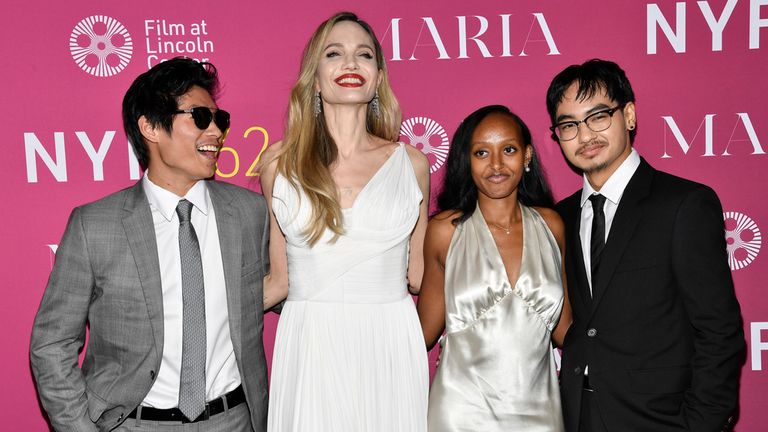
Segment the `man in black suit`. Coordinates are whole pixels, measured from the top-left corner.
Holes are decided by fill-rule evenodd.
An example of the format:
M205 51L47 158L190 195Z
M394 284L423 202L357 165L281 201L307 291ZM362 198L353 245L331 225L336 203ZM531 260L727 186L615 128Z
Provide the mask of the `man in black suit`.
M720 431L729 427L737 404L739 374L745 347L739 304L736 299L727 259L721 203L711 188L655 170L632 147L637 121L632 88L623 70L612 61L594 60L568 67L555 77L547 91L547 108L553 124L553 133L569 163L584 173L583 188L557 205L566 225L567 245L566 268L573 320L564 342L561 378L564 418L568 432L615 431Z

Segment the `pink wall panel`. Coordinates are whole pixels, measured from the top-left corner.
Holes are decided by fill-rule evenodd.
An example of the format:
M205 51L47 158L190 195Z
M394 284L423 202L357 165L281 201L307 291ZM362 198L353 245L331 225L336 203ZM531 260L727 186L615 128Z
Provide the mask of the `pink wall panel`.
M0 279L5 299L0 306L2 391L0 405L15 409L6 419L7 430L47 430L28 364L29 331L54 258L54 252L72 208L132 184L139 174L122 131L120 112L121 97L135 76L162 59L182 55L214 62L225 86L218 104L234 116L220 164L221 178L258 190L258 178L250 169L263 147L280 139L289 90L295 79L303 46L317 24L336 11L350 9L372 24L383 44L392 82L403 109L404 140L428 153L433 163L433 193L442 179L441 161L448 140L462 118L481 105L496 103L510 105L530 126L558 199L580 187L581 179L568 168L556 144L549 136L544 94L551 78L566 66L596 57L614 60L626 70L636 92L639 124L635 147L654 167L713 186L723 202L732 254L731 267L742 309L749 351L742 375L741 416L737 431L764 431L768 378L768 302L762 290L768 273L761 232L768 229L768 204L762 179L768 166L768 115L765 73L768 68L768 0L656 1L482 1L290 2L135 1L131 2L54 2L10 0L4 4L0 28L5 64L0 73L6 86L0 110L7 158L3 171L5 223L0 226ZM264 331L270 357L277 317L270 317ZM96 56L78 56L91 43L108 56L101 66ZM116 33L110 40L100 38L107 27Z

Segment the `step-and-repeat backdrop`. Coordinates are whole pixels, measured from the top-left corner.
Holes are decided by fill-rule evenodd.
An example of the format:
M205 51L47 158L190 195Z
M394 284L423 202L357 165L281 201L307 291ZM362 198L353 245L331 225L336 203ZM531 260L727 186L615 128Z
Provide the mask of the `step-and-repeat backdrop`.
M40 431L47 429L29 368L28 349L31 326L71 208L133 184L141 174L121 127L120 103L125 90L137 75L162 60L181 55L215 63L224 85L219 104L234 115L219 165L218 178L258 190L258 177L253 168L263 150L282 136L289 90L295 80L303 47L318 23L339 10L352 10L371 24L383 45L393 86L403 108L402 140L421 149L430 159L434 194L441 181L450 137L463 117L484 104L505 104L521 115L530 127L558 199L580 188L581 178L568 168L556 143L550 139L544 96L550 79L565 66L596 57L614 60L626 70L637 94L638 131L635 148L656 168L711 185L722 199L731 267L744 317L744 330L749 349L742 375L740 431L764 431L768 381L768 303L764 289L768 274L762 230L768 230L768 210L764 179L768 165L768 120L766 72L768 64L768 0L483 1L297 1L283 2L147 1L120 2L5 0L1 19L3 101L0 105L4 152L0 262L2 353L0 357L0 406L6 407L3 430ZM271 315L265 327L264 341L270 358L277 318Z

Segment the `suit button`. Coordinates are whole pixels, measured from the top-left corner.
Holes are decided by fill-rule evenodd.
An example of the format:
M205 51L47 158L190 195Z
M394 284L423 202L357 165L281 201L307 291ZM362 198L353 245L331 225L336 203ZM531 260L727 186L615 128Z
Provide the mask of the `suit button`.
M118 423L120 421L122 421L124 415L125 414L121 413L118 419Z
M582 370L578 365L574 370L574 371L576 374L580 374Z
M589 337L595 337L597 334L597 330L594 328L590 328L589 330L588 328L587 335Z
M150 372L150 379L153 380L154 380L155 376L155 371L153 370L151 371Z

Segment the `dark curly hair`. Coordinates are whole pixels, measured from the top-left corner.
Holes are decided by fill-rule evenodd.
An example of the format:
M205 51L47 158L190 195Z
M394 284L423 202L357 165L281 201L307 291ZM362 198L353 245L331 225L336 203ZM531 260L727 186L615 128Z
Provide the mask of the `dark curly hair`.
M630 102L635 102L635 96L630 83L624 71L614 62L598 59L591 59L579 65L571 65L555 76L548 88L546 102L548 112L553 125L556 121L555 117L557 109L563 99L565 93L572 84L576 83L578 87L576 99L582 101L591 98L600 91L605 91L608 98L620 105L624 105ZM629 131L631 141L633 141L637 131L637 127ZM553 133L552 138L557 142L557 136Z
M172 130L173 114L178 108L178 99L185 94L194 86L198 86L204 89L215 99L219 84L216 68L210 63L197 61L183 57L177 57L158 64L137 77L126 92L122 104L122 113L124 130L142 167L147 168L149 161L149 151L138 125L139 117L144 116L151 125L161 127L170 134Z

